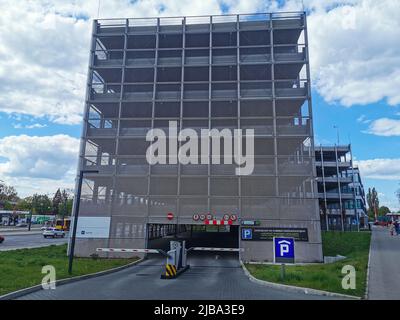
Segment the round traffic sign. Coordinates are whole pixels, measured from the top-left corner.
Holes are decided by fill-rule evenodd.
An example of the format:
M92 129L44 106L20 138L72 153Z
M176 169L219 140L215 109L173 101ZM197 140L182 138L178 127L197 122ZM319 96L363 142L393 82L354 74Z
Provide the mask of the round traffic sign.
M230 218L232 221L236 221L237 220L237 216L234 214L233 213L230 217Z
M213 218L212 214L207 214L207 220L212 220Z
M194 214L193 216L193 220L196 221L200 220L199 219L199 215L198 214Z
M204 221L206 217L204 214L201 214L199 218L200 218L201 221Z
M167 218L168 220L172 220L174 218L174 214L170 212L168 213L167 214Z
M224 214L223 219L223 220L228 221L229 219L229 215L228 214Z

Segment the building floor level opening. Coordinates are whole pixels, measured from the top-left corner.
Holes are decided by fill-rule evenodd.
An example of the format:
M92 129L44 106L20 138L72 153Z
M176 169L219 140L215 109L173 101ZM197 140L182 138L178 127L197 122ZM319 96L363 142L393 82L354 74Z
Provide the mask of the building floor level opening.
M205 225L183 224L148 224L147 232L147 248L152 249L160 249L167 250L169 247L169 242L173 240L181 241L185 240L187 250L194 247L199 248L239 248L239 226L231 225Z

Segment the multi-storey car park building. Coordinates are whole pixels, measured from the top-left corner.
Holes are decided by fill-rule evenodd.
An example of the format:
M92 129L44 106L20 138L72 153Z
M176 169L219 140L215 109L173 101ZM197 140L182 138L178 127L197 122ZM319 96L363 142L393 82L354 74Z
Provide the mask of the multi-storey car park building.
M321 219L321 226L323 230L355 230L366 227L368 222L368 217L366 208L364 188L361 179L359 169L353 164L351 148L351 144L350 145L320 146L315 148L315 154L317 175L318 191Z
M97 169L98 173L85 175L82 192L76 249L76 255L86 256L93 254L98 247L127 248L144 248L152 246L152 235L156 229L164 234L172 230L180 232L197 225L197 231L207 223L229 223L225 228L242 250L241 259L248 261L271 261L273 257L271 237L280 233L296 237L296 261L322 261L320 226L315 171L306 15L301 13L291 13L107 20L94 20L79 169ZM254 171L249 175L235 175L235 164L149 164L145 156L150 142L146 140L146 133L153 128L168 129L169 121L177 121L178 130L191 128L198 132L203 128L254 129ZM243 223L252 224L254 239L242 240L239 231Z

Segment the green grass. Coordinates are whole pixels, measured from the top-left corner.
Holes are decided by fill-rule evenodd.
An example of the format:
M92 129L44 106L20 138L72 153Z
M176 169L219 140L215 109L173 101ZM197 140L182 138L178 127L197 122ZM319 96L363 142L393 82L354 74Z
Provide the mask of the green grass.
M362 297L365 292L367 267L368 261L370 239L371 235L370 232L323 232L322 236L324 256L336 256L337 254L346 256L346 259L330 264L304 265L286 266L286 276L283 282L280 278L280 266L274 265L262 265L246 264L246 267L253 276L259 279L267 281L334 292ZM346 290L342 288L341 283L344 275L341 272L343 265L351 265L355 267L356 273L356 289L350 289Z
M52 245L53 246L31 249L24 249L0 252L0 296L10 292L40 284L42 279L46 275L41 273L42 267L46 265L53 265L56 270L56 279L58 280L70 277L68 273L68 258L66 255L67 249L67 245L62 245L58 246ZM97 272L124 265L137 260L137 258L125 259L112 259L74 258L73 271L72 276L78 276Z

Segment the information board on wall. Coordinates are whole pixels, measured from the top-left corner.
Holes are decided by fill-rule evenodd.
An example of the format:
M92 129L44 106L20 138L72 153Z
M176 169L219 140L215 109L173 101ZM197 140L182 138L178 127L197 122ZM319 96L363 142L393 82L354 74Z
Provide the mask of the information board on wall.
M266 227L242 227L241 238L244 241L273 241L273 237L287 237L292 238L296 241L308 241L308 228L288 228Z
M109 238L110 228L111 217L79 217L78 219L76 237L79 238Z

